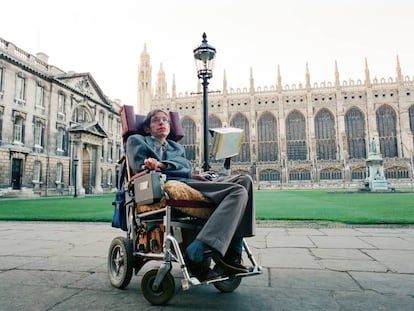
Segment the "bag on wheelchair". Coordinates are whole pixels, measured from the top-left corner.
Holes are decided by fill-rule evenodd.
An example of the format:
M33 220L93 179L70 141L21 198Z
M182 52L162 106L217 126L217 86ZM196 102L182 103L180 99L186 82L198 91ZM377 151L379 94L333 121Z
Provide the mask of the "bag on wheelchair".
M117 190L115 197L115 201L111 203L114 205L114 212L112 220L112 227L119 228L125 231L127 231L126 207L125 200L125 192L122 190L118 191Z
M112 220L112 227L119 228L123 230L123 231L127 231L127 210L125 192L123 188L124 179L125 179L126 168L124 164L122 164L121 169L118 185L118 190L115 195L115 201L111 203L114 207L114 212Z

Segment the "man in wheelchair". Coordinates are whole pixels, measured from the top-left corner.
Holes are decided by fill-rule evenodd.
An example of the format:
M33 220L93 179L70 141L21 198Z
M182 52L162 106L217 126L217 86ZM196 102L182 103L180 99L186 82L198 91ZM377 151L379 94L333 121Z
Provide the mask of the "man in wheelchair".
M147 136L136 134L128 137L126 148L130 167L134 173L144 169L159 171L166 175L167 180L177 180L185 182L191 187L199 191L217 206L193 242L189 244L186 250L185 259L190 272L201 280L210 279L217 277L217 273L204 264L204 255L206 250L211 249L215 263L223 268L226 273L233 274L248 272L247 268L242 263L243 237L252 237L255 232L255 211L252 180L249 175L217 176L207 178L199 174L193 174L191 162L185 158L185 150L183 146L167 138L170 132L170 124L169 115L161 109L149 112L144 121L143 126Z

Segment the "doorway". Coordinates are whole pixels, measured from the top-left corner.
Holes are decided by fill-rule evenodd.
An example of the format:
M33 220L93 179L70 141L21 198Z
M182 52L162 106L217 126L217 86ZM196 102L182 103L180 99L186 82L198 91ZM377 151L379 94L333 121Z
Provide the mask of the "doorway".
M22 173L22 168L23 160L21 159L12 159L12 182L11 180L13 190L19 190L21 189Z

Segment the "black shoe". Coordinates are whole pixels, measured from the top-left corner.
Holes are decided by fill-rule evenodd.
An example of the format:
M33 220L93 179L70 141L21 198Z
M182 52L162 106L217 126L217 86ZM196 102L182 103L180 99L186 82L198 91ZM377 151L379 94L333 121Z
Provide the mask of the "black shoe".
M185 259L186 265L191 275L195 277L201 282L219 277L219 274L211 269L209 266L210 261L203 261L199 263L192 262L191 260L186 257Z
M224 257L218 254L213 254L213 259L218 266L222 268L225 272L225 273L232 274L247 273L249 272L247 268L243 265L242 266L242 261L241 254L237 254L239 253L233 251L229 251Z

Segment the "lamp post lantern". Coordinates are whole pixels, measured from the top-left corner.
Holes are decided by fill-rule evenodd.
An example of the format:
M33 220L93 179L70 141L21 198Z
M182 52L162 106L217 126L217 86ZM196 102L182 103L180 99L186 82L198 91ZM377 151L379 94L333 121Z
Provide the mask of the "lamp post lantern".
M203 155L204 159L203 170L207 172L210 168L209 164L208 139L208 81L212 76L212 71L214 64L216 49L207 43L207 37L204 32L202 36L203 39L201 45L193 50L195 61L197 69L197 74L198 78L202 80L203 92Z
M74 197L77 198L77 168L79 159L76 156L73 160L74 170Z

